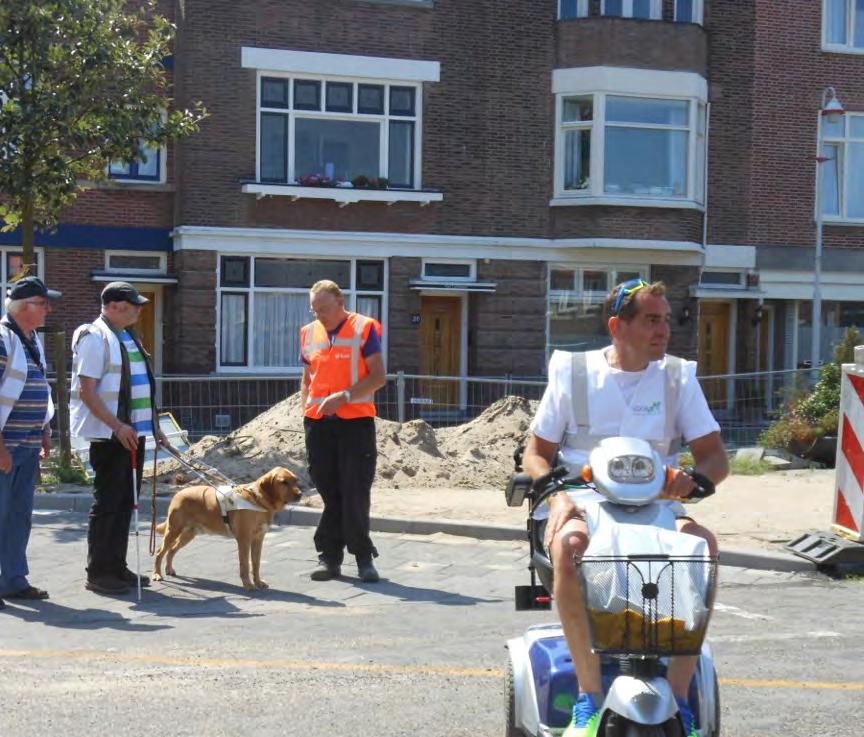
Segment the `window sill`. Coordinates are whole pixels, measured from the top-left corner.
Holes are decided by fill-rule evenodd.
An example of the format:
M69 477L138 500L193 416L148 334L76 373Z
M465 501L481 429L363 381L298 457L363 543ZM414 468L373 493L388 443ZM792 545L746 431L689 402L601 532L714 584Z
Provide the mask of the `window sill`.
M822 51L829 53L834 53L850 55L864 55L864 48L842 45L822 44Z
M648 198L613 196L556 196L550 200L549 205L553 207L582 206L614 206L660 208L669 209L690 209L704 211L704 206L692 200L680 199Z
M823 216L823 225L854 227L864 227L864 219L846 219L833 216Z
M434 0L354 0L371 4L379 4L396 5L416 7L429 8L434 7Z
M121 190L159 192L176 192L176 185L158 181L140 180L109 179L101 182L82 182L83 186L89 189L104 190Z
M443 200L443 194L439 192L416 190L407 190L389 189L383 190L333 187L306 187L295 185L267 184L262 183L248 183L242 185L242 193L255 194L258 200L267 196L288 197L292 202L298 199L325 199L335 201L340 207L361 202L383 202L389 205L400 202L415 202L423 206Z

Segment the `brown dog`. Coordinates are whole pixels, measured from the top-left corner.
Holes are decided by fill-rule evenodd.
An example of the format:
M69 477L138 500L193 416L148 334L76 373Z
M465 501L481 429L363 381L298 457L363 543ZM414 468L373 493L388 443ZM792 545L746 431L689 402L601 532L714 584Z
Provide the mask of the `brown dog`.
M296 476L284 467L275 467L251 484L234 489L236 494L260 509L234 509L227 512L228 524L225 523L216 490L209 486L188 487L177 492L169 504L166 521L157 525L157 531L164 536L162 544L155 557L152 577L154 581L162 580L161 565L166 552L165 575L175 575L173 557L200 532L235 537L238 547L240 576L245 589L268 588L268 584L260 577L260 562L264 537L276 513L289 503L299 500L301 493Z

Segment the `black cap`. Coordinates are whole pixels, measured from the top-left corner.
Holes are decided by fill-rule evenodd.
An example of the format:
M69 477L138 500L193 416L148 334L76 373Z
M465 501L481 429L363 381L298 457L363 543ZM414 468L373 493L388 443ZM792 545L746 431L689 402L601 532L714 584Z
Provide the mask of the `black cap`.
M112 302L127 302L136 305L143 305L150 301L146 298L141 296L133 286L126 282L116 281L108 284L103 290L101 294L101 301L103 305Z
M48 289L42 280L35 276L26 276L16 281L8 288L7 293L10 299L15 300L20 300L33 297L43 297L51 299L56 299L62 296L61 292L54 290Z

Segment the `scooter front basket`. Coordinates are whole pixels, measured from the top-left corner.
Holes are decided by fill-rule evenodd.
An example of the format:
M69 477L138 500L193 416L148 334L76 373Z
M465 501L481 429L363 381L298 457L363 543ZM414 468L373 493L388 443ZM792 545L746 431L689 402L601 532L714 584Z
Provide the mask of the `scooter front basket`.
M716 581L716 559L698 556L634 555L630 556L584 557L578 565L582 581L582 591L587 610L593 650L598 653L653 656L694 655L699 653L708 626Z

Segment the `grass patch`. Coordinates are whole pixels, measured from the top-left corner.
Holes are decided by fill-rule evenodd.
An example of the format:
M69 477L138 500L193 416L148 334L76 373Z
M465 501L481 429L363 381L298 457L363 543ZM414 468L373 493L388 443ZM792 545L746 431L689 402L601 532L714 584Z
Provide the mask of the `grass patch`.
M41 475L41 484L50 484L69 483L83 485L90 485L91 483L82 469L74 465L66 466L58 464L54 465L47 465L43 467Z
M772 472L774 468L772 464L763 459L744 458L736 456L731 457L729 462L730 474L735 475L760 475Z

